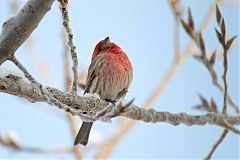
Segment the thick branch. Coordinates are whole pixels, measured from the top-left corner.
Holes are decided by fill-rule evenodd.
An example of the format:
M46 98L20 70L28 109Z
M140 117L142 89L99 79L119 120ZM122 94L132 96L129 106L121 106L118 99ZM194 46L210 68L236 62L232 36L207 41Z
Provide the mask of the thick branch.
M40 21L50 8L54 0L29 0L19 12L13 17L12 17L3 24L3 27L2 32L0 36L0 64L2 64L5 60L9 59L20 46L28 37L38 25Z
M232 129L229 125L240 125L240 116L231 116L215 113L210 113L203 115L197 115L195 116L184 113L174 114L167 112L158 112L152 109L148 110L140 108L132 104L129 107L123 108L119 114L119 116L124 116L131 119L136 120L141 120L145 122L153 122L151 123L160 122L165 122L174 125L184 124L190 126L195 125L199 125L212 124L226 128L236 133L239 132ZM93 97L89 97L75 96L69 93L63 92L55 88L50 87L46 87L46 89L52 97L56 98L58 100L66 106L66 108L58 107L73 114L81 116L81 117L87 113L93 117L95 116L105 108L108 106L108 103L99 99ZM20 97L23 97L32 102L47 102L46 98L41 95L41 91L33 84L28 83L23 81L21 77L13 76L14 75L9 75L3 78L0 78L0 92L6 93ZM110 116L106 118L112 118Z

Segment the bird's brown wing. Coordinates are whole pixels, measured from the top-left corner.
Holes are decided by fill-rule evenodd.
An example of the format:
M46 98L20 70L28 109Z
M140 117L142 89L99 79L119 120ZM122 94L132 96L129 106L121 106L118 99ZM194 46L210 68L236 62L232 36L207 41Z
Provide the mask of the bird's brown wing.
M132 81L133 75L133 73L132 72L128 73L130 72L125 72L124 77L123 75L123 80L120 82L124 84L122 84L122 89L121 87L120 91L117 96L116 100L119 100L120 98L124 98L128 91L128 89Z
M98 71L101 66L98 65L102 65L102 56L99 55L93 59L90 65L88 70L87 83L85 89L84 94L86 93L90 93L90 90L93 85L92 84L96 79L97 77L98 79L99 72L100 71Z

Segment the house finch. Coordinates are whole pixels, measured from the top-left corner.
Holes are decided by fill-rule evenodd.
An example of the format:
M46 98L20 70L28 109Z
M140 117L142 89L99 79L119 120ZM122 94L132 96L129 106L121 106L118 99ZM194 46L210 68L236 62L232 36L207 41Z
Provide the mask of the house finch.
M87 93L97 93L100 97L100 98L110 102L114 103L118 100L126 95L129 86L132 80L133 75L132 66L126 54L122 51L120 47L114 43L111 43L109 37L108 37L98 43L95 48L92 57L91 63L89 67L88 72L87 82L84 94ZM93 122L83 122L83 123L75 139L74 145L81 144L85 146L88 142L89 135Z

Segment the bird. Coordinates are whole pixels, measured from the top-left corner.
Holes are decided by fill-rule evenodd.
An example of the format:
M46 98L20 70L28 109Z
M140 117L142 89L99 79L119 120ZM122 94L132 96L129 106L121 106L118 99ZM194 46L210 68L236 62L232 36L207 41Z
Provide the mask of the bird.
M132 81L133 77L133 70L132 65L126 53L116 44L111 42L109 37L107 37L96 44L92 56L91 63L88 69L87 81L85 87L84 94L89 93L95 94L94 93L98 94L100 98L110 103L114 104L119 100L124 98ZM83 122L81 127L75 139L74 145L82 144L81 145L85 146L87 145L91 128L92 128L93 122Z

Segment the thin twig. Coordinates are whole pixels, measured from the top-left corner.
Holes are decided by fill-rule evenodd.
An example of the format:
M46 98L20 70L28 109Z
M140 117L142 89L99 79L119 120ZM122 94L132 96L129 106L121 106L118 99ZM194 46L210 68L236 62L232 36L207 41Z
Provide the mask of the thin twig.
M43 89L41 84L34 79L34 78L27 70L17 59L14 55L9 59L9 60L13 62L24 74L25 76L31 83L36 85L36 88L40 90L41 91L41 95L46 99L47 99L48 103L52 105L53 104L54 104L50 99L54 100L53 101L57 103L57 100L52 99L52 96L51 98L48 96L50 95L46 93Z
M69 61L68 54L69 56L68 51L68 49L65 44L64 46L63 57L64 64L65 76L65 91L69 92L71 88L71 84L70 73L68 59ZM72 114L68 114L66 115L68 120L70 124L72 136L74 139L76 135L78 130L76 119L76 118L71 115ZM82 159L82 153L79 147L75 146L74 148L74 152L78 160ZM66 37L64 31L63 33L62 36L63 34L64 43L64 45L66 41Z
M70 49L73 65L72 69L73 73L73 80L71 89L71 93L76 94L77 94L77 89L78 83L77 85L78 75L78 59L76 51L76 48L73 43L73 35L71 32L70 26L69 23L69 17L67 9L68 0L59 0L60 5L61 7L61 11L63 19L63 25L65 29L68 39L68 46ZM64 53L64 65L65 71L66 91L69 91L70 89L70 76L68 68L69 68L68 60L67 55L66 55L68 51L67 52L66 47L63 48L65 48ZM75 137L77 130L77 125L76 120L73 116L68 114L67 116L69 121L71 125L72 131L72 135ZM76 154L77 158L78 159L82 159L82 155L79 147L74 147L74 153ZM65 33L64 35L64 40L65 38Z
M24 74L25 76L32 84L33 85L32 88L31 87L34 96L32 98L33 98L32 101L35 97L36 98L35 96L42 96L43 100L47 103L51 105L53 105L57 106L61 109L66 109L68 108L65 104L61 103L58 99L51 95L48 90L44 89L42 85L34 79L24 66L16 59L14 55L9 60L13 62ZM22 79L21 78L21 77L14 76L10 74L10 75L6 76L16 82ZM31 99L29 99L30 100L31 102Z
M192 39L201 51L201 55L199 56L195 56L195 58L201 61L205 66L208 70L211 76L213 85L222 92L227 99L226 102L231 105L234 110L238 113L240 112L238 106L233 102L231 98L228 94L224 92L224 88L228 86L223 85L226 86L223 88L220 84L215 70L214 69L214 64L216 57L216 52L214 52L209 60L208 59L206 55L206 50L204 41L202 36L202 32L197 32L190 26L192 26L189 21L188 23L181 19L182 26L183 26L187 33ZM218 36L220 43L225 46L223 46L224 52L225 55L227 51L227 49L229 49L232 43L236 37L232 37L228 42L229 42L228 45L226 44L225 39L226 35L225 37L226 32L225 29L225 25L223 17L220 17L218 19L220 27L221 27L221 34L216 28L216 32ZM189 9L189 19L191 19L192 23L194 23L192 19L191 11ZM221 18L223 19L223 23L219 22ZM220 12L218 15L221 16ZM226 64L226 61L223 62Z
M205 160L210 160L213 154L217 148L222 142L228 133L228 130L225 129L222 133L220 137L216 143L215 143L207 157L206 156Z
M222 77L224 82L224 90L222 89L224 93L224 97L223 108L222 113L226 115L227 115L227 101L228 99L230 104L233 103L231 99L228 95L227 77L228 62L227 59L228 50L231 46L233 42L236 37L231 38L231 39L226 42L225 37L226 32L225 31L225 27L224 18L223 18L219 9L217 5L216 6L216 12L218 25L220 26L221 34L216 28L216 33L219 41L222 46L224 51L223 54L224 59L223 62L224 72ZM216 143L212 148L206 159L210 159L217 148L222 142L229 132L227 129L225 129L222 134L218 141ZM238 109L238 107L236 105L234 108ZM231 124L229 127L231 128ZM235 104L231 105L234 106Z
M235 109L238 114L239 112L238 107L233 103L228 93L227 77L228 63L227 55L228 50L231 46L236 36L233 37L226 42L226 28L225 24L224 19L217 5L216 6L216 18L221 31L218 31L215 27L216 34L219 42L222 46L224 52L223 53L223 58L224 56L223 63L224 71L222 76L224 83L224 88L219 84L217 79L217 75L213 68L216 56L216 52L215 54L214 52L209 61L207 60L206 55L204 41L202 37L200 32L198 38L196 35L198 34L194 33L194 28L189 27L190 25L191 24L186 24L182 19L182 23L185 29L190 36L195 42L200 49L202 53L202 55L198 57L208 69L211 75L213 80L213 84L221 91L224 93L223 109L222 113L226 115L227 115L227 106L228 102L227 102L229 99L229 104L233 104L233 108ZM222 123L226 129L223 132L221 136L211 150L206 159L211 159L212 156L216 149L221 143L224 139L228 133L228 130L231 130L236 133L240 133L240 131L232 126L226 122ZM202 98L201 98L203 103L207 104L206 100ZM191 17L191 13L189 10L190 15Z
M68 1L66 0L58 0L60 4L61 8L61 10L63 21L63 25L67 34L68 39L68 43L67 43L70 49L70 51L72 59L73 65L72 69L73 73L73 80L71 89L71 93L76 94L77 94L77 86L78 72L78 59L75 45L73 43L73 35L71 31L71 29L69 23L69 17L67 9Z
M227 100L229 100L231 104L232 102L229 96L228 95L227 75L228 65L227 55L228 50L232 44L235 38L235 37L232 38L226 42L226 38L225 33L226 35L225 27L224 18L223 18L219 9L217 5L216 6L216 12L218 24L219 25L221 29L221 34L216 28L216 33L218 37L218 39L223 48L223 64L224 70L222 78L223 78L224 84L224 95L223 108L222 113L226 115L227 115ZM222 142L229 132L227 129L224 129L224 130L221 136L216 143L212 148L206 159L210 159L217 148ZM229 125L230 128L233 126ZM237 107L236 107L237 109L239 108Z
M223 109L223 113L226 114L227 112L227 98L228 92L227 77L226 79L227 75L228 65L227 55L227 51L225 49L224 52L224 59L223 63L224 67L224 72L222 77L224 82L224 96Z
M39 84L34 78L33 76L32 78L32 76L22 64L17 60L15 56L12 56L10 60L23 72L25 76L30 82L35 84Z

